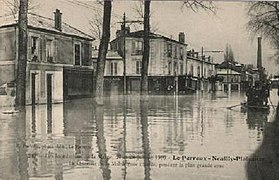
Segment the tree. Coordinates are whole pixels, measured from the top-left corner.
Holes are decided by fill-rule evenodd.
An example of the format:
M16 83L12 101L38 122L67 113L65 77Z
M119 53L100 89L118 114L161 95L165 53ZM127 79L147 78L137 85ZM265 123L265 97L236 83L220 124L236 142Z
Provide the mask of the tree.
M148 70L150 50L150 43L149 39L150 29L150 6L151 0L145 0L144 3L144 39L143 37L144 42L143 43L144 47L142 61L141 80L141 95L146 96L148 95Z
M197 12L197 10L202 9L206 11L209 11L215 13L216 9L216 7L212 1L210 0L206 1L208 0L183 0L182 9L185 8L190 8L192 11Z
M143 18L144 20L144 1L137 1L135 4L134 8L133 9L136 14L136 18L138 18L142 20ZM150 27L150 32L155 33L157 30L158 32L159 27L158 29L158 23L157 23L153 21L152 23L152 16L153 12L154 11L150 10L150 20L151 18ZM138 27L136 24L135 26L136 30Z
M26 87L26 76L27 56L27 44L28 38L27 33L28 17L27 19L28 4L28 0L20 0L19 10L18 27L18 61L17 65L16 82L16 106L21 108L25 106L26 102L25 103Z
M5 2L10 11L14 18L16 18L19 12L20 1L18 0L6 0ZM29 11L38 7L39 5L39 4L34 2L34 0L28 0L28 11Z
M96 76L95 93L95 101L97 105L103 105L103 99L104 73L106 57L108 46L110 39L110 30L111 12L112 8L111 1L109 0L108 1L104 1L104 6L103 4L104 9L103 14L102 36L99 47L97 62Z
M146 97L148 94L148 73L149 59L150 41L149 43L150 23L150 6L151 0L145 0L144 3L144 48L142 62L141 81L141 95L145 96ZM215 7L212 1L196 0L184 0L182 6L182 8L187 7L185 8L189 8L195 12L199 9L203 9L207 11L210 11L215 13ZM143 100L147 100L146 98L143 98Z
M102 24L103 26L102 18L103 20L101 13L98 11L97 11L93 19L90 21L89 22L91 29L91 31L93 35L96 39L100 41L102 37Z
M277 52L276 57L279 57L279 6L279 2L277 1L257 1L255 2L250 2L248 5L248 16L250 20L249 20L247 24L247 28L255 35L260 34L271 43L271 45L277 49Z
M235 61L234 56L234 54L232 50L231 45L227 44L226 43L226 47L224 57L224 61L229 62L234 62Z

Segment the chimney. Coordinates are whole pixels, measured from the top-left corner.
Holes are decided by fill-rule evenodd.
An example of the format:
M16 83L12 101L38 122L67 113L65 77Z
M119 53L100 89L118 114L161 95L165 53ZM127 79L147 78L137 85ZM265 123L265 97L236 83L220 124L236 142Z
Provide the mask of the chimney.
M121 30L117 30L116 33L116 37L120 37L120 36L125 34L123 33L128 34L130 33L130 27L125 27L125 29L123 25L121 25Z
M262 54L261 39L263 38L259 37L258 38L258 44L257 59L257 67L258 69L262 69Z
M185 33L184 32L180 32L179 35L179 42L181 43L185 43Z
M55 13L54 11L55 28L56 29L60 31L62 31L62 14L59 9L56 9Z

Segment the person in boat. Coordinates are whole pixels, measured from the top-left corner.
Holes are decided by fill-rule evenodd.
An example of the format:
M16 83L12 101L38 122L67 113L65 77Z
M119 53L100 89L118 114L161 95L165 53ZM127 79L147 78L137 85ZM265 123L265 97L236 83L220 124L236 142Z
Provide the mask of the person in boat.
M247 105L253 105L254 103L254 98L253 98L255 95L255 91L256 93L255 88L254 86L250 86L247 91L246 93L247 99Z
M247 105L250 106L263 106L263 104L267 105L268 101L269 94L269 90L268 86L264 85L261 85L260 82L255 82L255 85L250 87L246 93L247 99Z
M263 85L262 90L262 92L264 104L266 107L268 103L268 99L270 95L270 86L268 82L267 82Z

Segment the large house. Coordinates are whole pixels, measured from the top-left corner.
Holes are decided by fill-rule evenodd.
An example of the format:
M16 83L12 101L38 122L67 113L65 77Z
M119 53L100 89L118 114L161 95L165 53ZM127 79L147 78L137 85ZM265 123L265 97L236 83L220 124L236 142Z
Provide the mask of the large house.
M28 55L26 85L26 104L34 104L52 102L52 103L61 102L65 99L75 96L91 96L93 93L93 68L91 65L91 45L94 38L67 24L62 21L62 13L57 9L54 14L54 19L44 17L34 14L28 14ZM0 42L1 46L0 51L0 86L7 84L14 84L16 76L16 67L18 54L17 50L18 44L18 25L15 19L11 18L7 18L4 23L0 25Z
M179 84L178 81L178 77L186 74L186 62L187 44L185 44L185 37L184 33L179 33L179 41L177 41L161 35L153 33L150 33L150 56L148 73L149 77L149 91L157 93L164 92L169 90L173 90L175 86ZM141 67L142 63L143 43L143 38L144 34L143 31L130 32L129 29L125 29L125 32L123 29L116 32L116 38L111 43L111 49L118 52L123 58L125 53L125 61L124 66L126 66L126 72L125 72L127 79L127 88L128 92L137 91L140 89ZM125 49L124 46L124 37L125 39Z
M204 57L202 58L195 52L191 51L187 51L187 45L185 42L185 34L181 31L178 35L178 41L160 34L150 33L149 37L150 41L150 54L148 74L149 80L149 91L155 94L175 91L184 92L188 90L201 90L208 89L208 85L204 89L204 82L208 82L208 78L212 75L214 75L214 65L210 59ZM118 52L124 59L124 65L126 70L124 73L127 79L127 88L128 92L139 91L140 87L141 70L143 49L143 40L144 32L142 31L130 32L130 28L122 29L117 31L115 39L111 41L111 49ZM198 87L198 81L200 85Z

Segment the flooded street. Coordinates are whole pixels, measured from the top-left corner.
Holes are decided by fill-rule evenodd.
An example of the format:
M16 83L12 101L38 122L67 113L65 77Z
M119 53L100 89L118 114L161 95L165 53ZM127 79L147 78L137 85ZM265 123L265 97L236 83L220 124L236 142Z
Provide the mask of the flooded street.
M244 95L236 93L226 97L226 94L218 94L198 93L193 95L167 96L150 96L148 103L140 103L139 95L118 96L106 97L104 107L94 107L90 99L75 100L62 104L30 106L27 107L26 113L10 114L0 114L0 179L10 180L19 179L42 179L73 180L78 179L82 180L101 179L156 179L160 180L179 179L191 179L195 180L212 179L247 179L246 165L248 156L252 155L261 145L267 125L275 120L275 110L272 106L269 112L246 111L237 106L230 110L225 107L238 105L245 99ZM274 89L271 93L272 104L277 106L278 100L277 93Z

